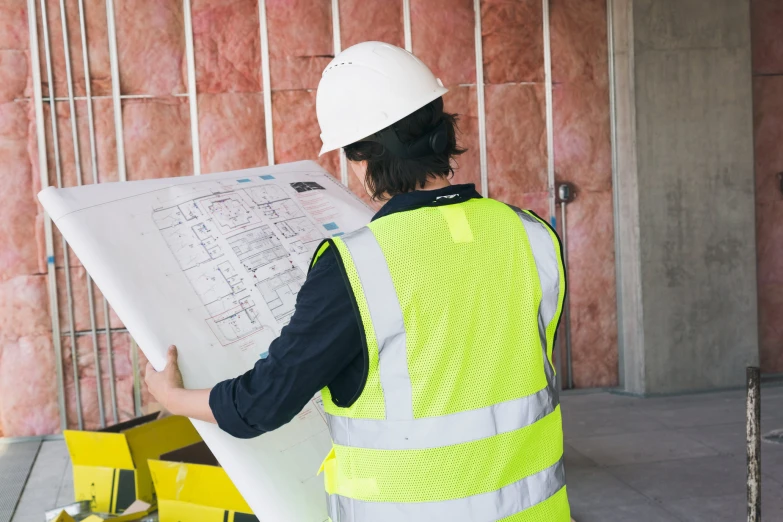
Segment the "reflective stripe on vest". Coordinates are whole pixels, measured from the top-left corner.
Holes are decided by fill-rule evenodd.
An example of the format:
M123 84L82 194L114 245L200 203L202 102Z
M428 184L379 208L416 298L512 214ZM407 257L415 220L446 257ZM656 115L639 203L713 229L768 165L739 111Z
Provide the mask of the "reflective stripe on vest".
M395 288L385 257L372 231L366 227L342 238L357 272L368 308L378 346L379 362L378 370L385 403L386 418L381 420L327 415L333 441L336 445L377 450L418 450L442 447L484 439L530 426L555 411L559 402L554 374L547 348L550 344L550 326L558 310L561 289L558 255L550 230L534 216L514 208L524 227L533 253L542 293L538 316L538 326L547 383L544 388L530 395L482 408L436 417L414 418L411 385L407 362L405 324ZM564 491L565 483L562 460L551 466L497 490L461 498L431 502L368 502L334 494L329 496L329 511L333 522L397 521L402 520L429 522L433 520L476 521L496 521L532 507Z
M549 468L495 491L463 498L436 502L414 503L388 503L360 501L337 495L331 495L329 500L330 516L334 522L438 522L442 521L455 522L494 522L528 509L551 498L564 488L565 476L562 460Z
M365 226L342 239L351 255L364 291L378 345L380 381L384 392L386 419L393 420L413 420L412 389L407 363L405 327L401 309L393 282L383 253L371 230Z

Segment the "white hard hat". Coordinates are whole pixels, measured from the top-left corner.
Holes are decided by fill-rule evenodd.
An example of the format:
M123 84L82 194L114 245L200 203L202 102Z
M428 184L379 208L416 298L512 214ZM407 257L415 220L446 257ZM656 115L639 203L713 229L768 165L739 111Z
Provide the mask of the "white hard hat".
M317 91L316 110L323 144L320 154L341 148L371 135L398 121L445 94L447 90L427 66L412 54L398 47L386 43L370 41L352 46L337 55L324 70Z

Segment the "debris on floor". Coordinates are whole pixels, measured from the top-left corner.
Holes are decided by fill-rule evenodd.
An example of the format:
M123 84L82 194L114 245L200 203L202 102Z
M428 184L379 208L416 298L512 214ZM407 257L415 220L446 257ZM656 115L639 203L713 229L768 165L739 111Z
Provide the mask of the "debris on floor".
M116 514L93 512L90 508L90 501L82 501L52 510L46 512L45 516L46 522L102 522L106 521L117 522L128 522L132 521L143 522L158 522L158 512L152 513L153 507L149 504L145 502L137 500L127 508L123 514Z
M80 501L61 507L56 508L45 512L45 521L50 522L58 519L63 513L77 520L80 520L91 514L90 502L85 500L86 501Z

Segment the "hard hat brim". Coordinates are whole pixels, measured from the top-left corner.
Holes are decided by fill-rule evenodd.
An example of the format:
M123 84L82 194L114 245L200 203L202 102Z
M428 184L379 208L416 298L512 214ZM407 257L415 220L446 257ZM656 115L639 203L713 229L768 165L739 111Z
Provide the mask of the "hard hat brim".
M365 138L402 119L447 93L448 89L444 87L439 87L433 92L431 97L425 98L425 101L416 107L384 127L372 130L359 136L354 137L336 142L324 142L319 153L319 157L324 155L326 153L339 149L356 142L360 141Z

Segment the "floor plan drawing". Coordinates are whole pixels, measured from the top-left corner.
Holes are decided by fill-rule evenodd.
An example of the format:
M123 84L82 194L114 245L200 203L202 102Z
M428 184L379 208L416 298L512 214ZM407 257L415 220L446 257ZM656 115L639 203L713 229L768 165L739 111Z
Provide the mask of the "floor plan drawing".
M280 328L287 323L293 313L297 294L305 278L305 273L293 263L293 256L306 263L316 247L331 230L314 222L294 196L302 191L325 190L315 182L303 182L298 185L261 184L229 186L216 184L211 191L192 192L193 199L181 198L161 202L166 207L154 209L153 219L167 245L208 313L207 323L222 345L230 345L264 328L264 324Z
M248 272L254 273L259 268L267 265L273 262L287 257L288 253L280 241L274 234L269 226L265 225L238 234L231 237L228 242L234 253Z
M258 217L249 207L240 193L235 192L233 193L220 194L205 199L200 202L205 208L212 218L213 223L219 227L221 233L226 234L246 226L260 222Z
M263 185L259 186L250 187L245 190L255 204L263 205L290 198L281 187L277 185Z
M239 299L238 305L209 319L208 323L222 344L227 345L241 340L264 328L260 321L256 306L252 299L248 298Z
M297 295L299 290L305 279L305 274L298 268L294 267L281 273L259 282L256 285L273 314L278 321L287 323L289 318L293 314Z
M306 243L317 242L323 239L323 236L308 218L303 217L277 222L275 225L280 233L287 238L298 238L299 242Z

